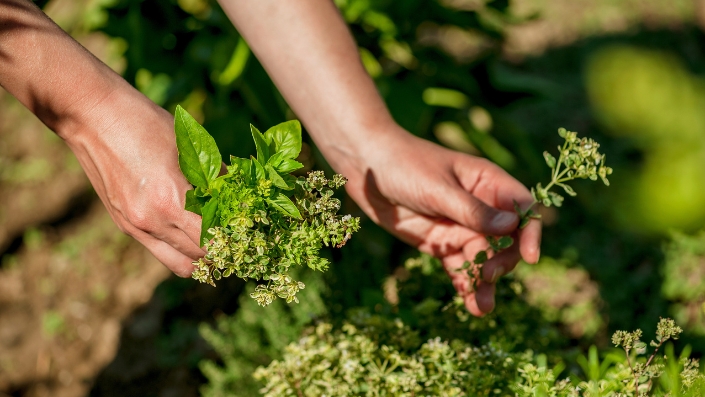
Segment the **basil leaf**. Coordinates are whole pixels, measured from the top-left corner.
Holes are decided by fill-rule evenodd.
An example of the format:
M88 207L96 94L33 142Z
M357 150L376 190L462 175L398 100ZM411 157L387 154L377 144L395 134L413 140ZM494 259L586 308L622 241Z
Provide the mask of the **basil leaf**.
M250 125L253 138L255 142L257 154L257 159L261 164L265 164L268 160L270 156L268 142L271 142L271 138L267 139L257 128L252 125Z
M284 190L290 190L292 189L270 164L268 164L264 167L267 172L269 179L272 181L273 185Z
M288 190L292 190L296 187L297 179L297 178L291 175L287 174L282 174L284 175L280 175L287 185L288 187L287 191Z
M178 161L181 170L191 184L198 187L207 188L211 182L217 178L221 167L221 156L215 141L201 125L187 112L179 105L177 105L175 116L175 130L178 154Z
M250 159L237 157L230 155L230 164L227 168L230 175L236 174L238 170L242 171L244 175L248 175L250 171L250 167L251 163Z
M282 152L278 152L271 155L272 156L268 159L267 164L269 164L276 169L278 168L281 163L285 160L284 154ZM270 146L270 151L271 153L272 149Z
M185 210L195 213L202 216L202 206L206 203L207 199L197 196L195 190L190 190L186 192Z
M279 173L289 173L302 168L305 166L303 164L295 160L289 159L284 159L279 165L278 167L275 167Z
M474 259L474 263L479 265L485 263L488 259L487 251L486 251L482 250L484 251L479 251L476 255Z
M262 180L266 179L266 172L264 168L260 162L252 156L252 163L254 166L254 176L256 181Z
M280 212L284 214L293 218L301 220L303 219L298 209L295 205L287 196L280 192L274 199L267 199L266 201L273 207Z
M294 159L299 155L302 145L301 123L297 120L292 120L276 125L265 132L265 137L271 140L272 147L275 153L282 153L285 158Z
M201 187L196 187L195 191L194 189L194 194L196 197L207 198L211 196L210 192L206 189Z
M201 246L205 245L213 236L207 230L218 225L219 216L218 215L218 200L216 197L212 197L202 208L202 221L200 239Z

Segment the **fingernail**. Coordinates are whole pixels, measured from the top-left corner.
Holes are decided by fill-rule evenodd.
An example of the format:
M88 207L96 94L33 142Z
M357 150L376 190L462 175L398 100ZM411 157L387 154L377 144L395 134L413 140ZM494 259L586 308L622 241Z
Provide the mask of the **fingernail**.
M501 266L497 266L494 270L490 281L492 283L496 283L503 273L503 269Z
M491 226L495 229L507 229L515 223L517 219L517 215L513 213L507 212L501 212L493 218L491 222Z

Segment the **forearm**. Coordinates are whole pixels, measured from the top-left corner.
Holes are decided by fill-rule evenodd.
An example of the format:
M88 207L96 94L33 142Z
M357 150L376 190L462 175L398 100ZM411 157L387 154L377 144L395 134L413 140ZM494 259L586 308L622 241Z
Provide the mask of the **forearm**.
M247 41L275 83L334 168L340 172L347 173L360 168L358 158L360 153L371 150L370 143L381 138L380 134L389 135L402 132L392 119L374 84L363 67L354 41L334 4L329 0L302 0L290 1L268 0L219 0L223 8Z
M64 138L70 137L73 132L79 130L86 123L87 113L117 90L132 88L115 73L91 54L64 32L30 1L24 0L1 0L0 5L0 85L13 95L36 115L50 128Z

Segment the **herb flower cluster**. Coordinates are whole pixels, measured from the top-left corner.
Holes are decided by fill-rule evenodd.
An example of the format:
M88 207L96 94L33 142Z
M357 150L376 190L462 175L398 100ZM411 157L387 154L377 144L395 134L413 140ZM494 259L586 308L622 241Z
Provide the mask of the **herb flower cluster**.
M319 255L323 245L341 247L359 228L359 218L348 215L337 215L341 202L333 196L333 192L344 185L345 179L339 174L328 180L321 171L310 172L307 176L296 179L294 203L302 218L293 220L266 202L273 192L270 181L260 181L254 186L248 185L239 170L234 170L225 183L218 198L221 210L219 223L227 226L216 226L208 230L214 237L206 244L207 254L197 262L197 268L193 274L194 279L213 285L215 280L232 275L245 279L264 280L267 284L259 284L251 295L260 305L266 306L278 297L290 302L297 302L296 293L305 287L302 282L294 280L288 273L291 266L306 265L315 270L325 271L330 262Z
M705 389L705 376L699 370L699 363L683 354L680 359L669 344L665 355L657 354L664 343L677 337L681 331L671 319L662 319L657 326L656 340L651 342L654 352L648 357L637 357L646 353L646 344L640 341L641 331L617 331L612 338L615 345L625 347L625 354L613 353L600 363L595 349L593 365L583 356L583 362L596 368L582 367L590 379L582 380L577 377L559 379L558 374L563 370L549 367L546 356L536 356L530 351L522 353L509 353L491 344L478 347L458 340L450 342L434 336L422 344L418 334L398 319L394 320L359 313L337 330L327 323L320 323L297 341L286 346L282 358L256 370L253 377L266 385L259 392L266 397L281 396L438 396L505 396L528 397L544 396L561 397L591 397L702 396Z
M574 196L578 195L568 183L575 179L589 179L595 181L600 177L604 184L610 186L607 176L612 174L612 168L605 166L606 156L598 151L600 145L591 138L579 138L576 132L568 131L564 128L558 128L558 135L565 140L563 146L558 146L559 158L557 159L547 151L543 153L546 164L551 170L551 180L545 187L539 182L531 191L533 203L524 211L517 202L514 203L516 211L520 218L519 228L524 228L533 219L539 219L540 215L533 210L534 205L541 204L547 207L553 206L560 207L564 200L563 196L551 190L554 186L561 187L568 195ZM513 245L513 238L509 236L496 237L487 235L488 249L478 252L472 262L467 260L457 271L467 273L470 279L470 287L474 290L479 282L482 266L488 259L491 253L497 253Z
M558 207L562 206L563 197L557 193L549 191L552 186L560 186L569 196L576 196L575 192L566 182L576 179L589 179L595 181L600 177L605 185L610 186L607 176L612 174L612 168L605 166L606 156L598 151L600 145L591 138L578 138L577 133L560 128L557 133L566 140L563 145L558 147L559 155L558 160L548 152L544 152L544 157L547 164L552 170L552 181L544 188L540 183L531 191L535 201L549 207L553 205Z
M286 347L283 358L257 370L253 377L267 384L260 392L265 396L424 396L480 396L497 394L495 390L507 390L516 373L519 365L528 362L528 354L510 354L489 345L477 347L458 341L450 343L434 337L421 344L418 334L398 320L390 320L375 316L368 316L345 324L341 330L334 330L329 323L321 323L306 336Z
M270 128L263 134L252 125L251 129L258 155L249 159L233 157L225 175L220 175L221 156L213 138L179 105L174 116L180 169L195 189L186 192L186 209L202 216L200 243L207 248L207 254L196 262L192 278L214 286L216 280L233 275L241 278L262 281L250 296L264 307L278 298L285 299L287 303L298 302L296 295L306 285L290 276L289 269L293 266L306 265L314 270L325 271L329 264L328 260L319 256L323 245L342 247L359 228L359 218L348 215L337 215L341 205L340 201L333 197L334 190L342 187L347 180L339 174L327 179L322 171L310 172L307 177L296 177L290 174L304 166L296 160L302 145L301 127L298 121L289 121Z

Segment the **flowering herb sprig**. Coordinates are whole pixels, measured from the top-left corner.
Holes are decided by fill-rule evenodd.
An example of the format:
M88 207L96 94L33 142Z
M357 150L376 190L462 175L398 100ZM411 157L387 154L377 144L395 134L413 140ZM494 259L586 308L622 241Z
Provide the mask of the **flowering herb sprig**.
M638 362L633 358L631 353L642 354L646 351L646 344L641 341L642 331L638 329L632 332L622 331L616 331L612 337L612 343L617 347L621 346L625 353L627 363L631 371L634 382L634 389L638 396L648 396L652 387L653 379L658 377L663 373L664 365L656 360L659 349L665 342L671 339L677 340L683 331L680 327L676 325L674 320L662 317L657 325L656 340L652 340L649 345L655 348L645 363ZM692 366L694 362L686 362L686 371L689 365ZM647 382L642 383L642 379L647 379Z
M520 216L519 228L524 228L533 219L539 219L540 215L532 209L539 203L547 207L553 206L560 207L564 200L563 196L551 190L554 186L561 187L570 197L578 194L566 183L576 179L589 179L595 181L599 178L609 187L607 176L612 174L612 168L605 166L605 160L606 156L598 151L600 145L591 138L579 138L576 133L559 127L558 135L565 140L563 145L558 147L559 156L557 160L548 150L543 153L546 164L551 170L551 180L545 187L540 183L530 190L534 201L526 210L522 210L518 203L514 202L515 210ZM480 279L482 266L489 258L490 253L496 253L511 246L514 242L511 236L487 236L489 249L478 252L472 262L466 261L459 271L467 271L471 279L471 284L474 289Z
M178 105L174 116L180 169L195 189L187 191L185 209L202 216L200 244L206 246L207 254L193 264L197 267L192 275L195 280L215 286L215 281L233 274L240 278L262 281L251 295L263 307L278 297L290 302L299 302L295 294L306 286L289 275L289 267L305 265L320 272L327 269L329 261L320 257L320 250L324 245L340 247L359 229L359 217L337 215L341 202L333 196L334 190L343 186L347 180L340 174L328 180L322 171L312 171L305 177L296 177L290 174L304 166L296 160L302 145L301 127L299 121L289 121L270 128L264 134L251 125L251 130L258 156L248 159L231 156L226 175L220 175L221 157L215 141L199 123Z

